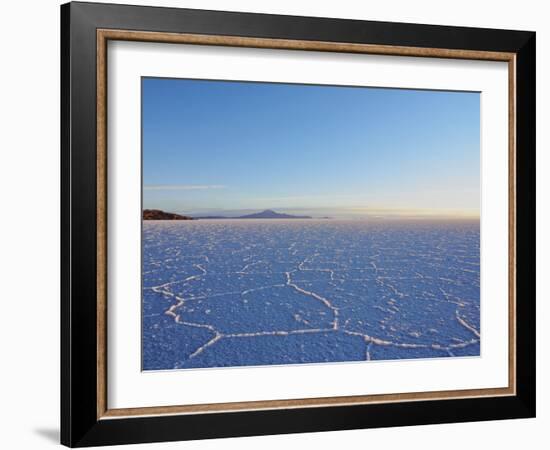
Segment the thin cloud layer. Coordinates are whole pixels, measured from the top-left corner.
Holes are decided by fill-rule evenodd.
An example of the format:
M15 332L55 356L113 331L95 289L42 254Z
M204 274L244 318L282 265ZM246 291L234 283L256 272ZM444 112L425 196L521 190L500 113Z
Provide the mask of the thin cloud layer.
M192 190L199 190L220 189L224 189L227 187L223 185L145 185L144 190L152 191L175 190L185 190L183 191Z

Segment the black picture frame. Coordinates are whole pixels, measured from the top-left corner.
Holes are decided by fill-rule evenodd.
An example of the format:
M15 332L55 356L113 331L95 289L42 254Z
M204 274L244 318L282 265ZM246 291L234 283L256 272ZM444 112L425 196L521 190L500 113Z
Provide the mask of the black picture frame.
M61 443L71 447L321 431L535 417L535 218L535 32L319 18L72 2L61 6ZM109 419L97 417L98 398L97 267L97 108L96 58L98 29L128 30L215 35L408 47L510 52L516 54L516 121L515 136L516 158L516 394L510 396L363 404L219 413L146 416Z

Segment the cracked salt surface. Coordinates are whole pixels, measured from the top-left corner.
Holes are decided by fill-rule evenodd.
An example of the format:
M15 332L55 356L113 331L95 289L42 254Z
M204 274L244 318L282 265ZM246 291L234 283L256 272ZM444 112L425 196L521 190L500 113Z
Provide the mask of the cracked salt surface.
M142 368L148 370L401 359L467 356L480 355L479 223L462 221L449 222L403 221L376 222L328 220L201 220L197 221L148 221L143 224Z

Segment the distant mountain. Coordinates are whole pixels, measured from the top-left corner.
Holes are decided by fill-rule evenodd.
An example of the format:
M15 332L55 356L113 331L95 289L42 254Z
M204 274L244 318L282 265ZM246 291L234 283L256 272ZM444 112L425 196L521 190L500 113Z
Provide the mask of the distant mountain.
M272 210L268 209L260 212L251 214L234 217L218 216L208 216L196 217L196 219L311 219L311 216L299 216L282 213L278 213Z
M145 209L143 212L143 220L194 220L192 217L166 212L160 210L152 209L154 210Z
M258 213L248 214L250 215L245 215L238 217L241 219L311 219L311 216L299 216L282 213L278 213L272 210L268 209Z

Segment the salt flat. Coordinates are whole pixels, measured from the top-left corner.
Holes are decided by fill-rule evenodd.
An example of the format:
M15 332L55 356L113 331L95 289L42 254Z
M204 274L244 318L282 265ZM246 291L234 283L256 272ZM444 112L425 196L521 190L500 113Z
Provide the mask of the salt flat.
M143 221L142 369L150 370L424 358L475 356L480 355L480 310L479 221L333 220L261 220Z

